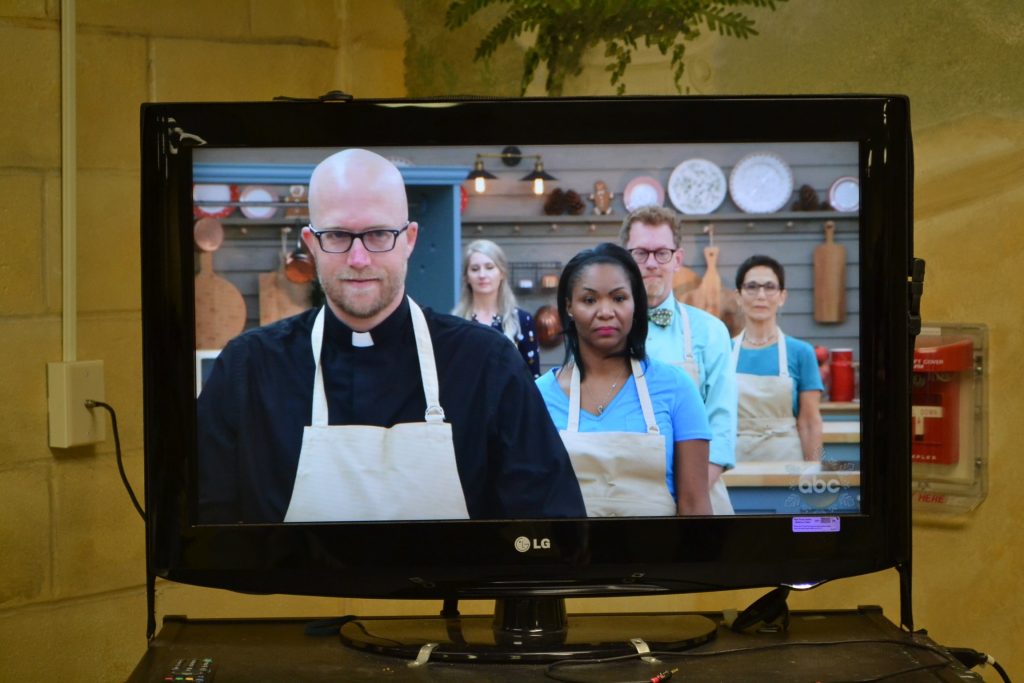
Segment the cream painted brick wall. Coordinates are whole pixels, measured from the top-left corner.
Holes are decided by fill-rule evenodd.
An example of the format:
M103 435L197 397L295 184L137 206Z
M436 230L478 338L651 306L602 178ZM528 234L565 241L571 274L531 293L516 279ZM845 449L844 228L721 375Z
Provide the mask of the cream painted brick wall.
M370 48L379 48L403 51L408 31L404 14L397 3L378 2L377 0L351 0L345 4L346 12L345 36L357 49Z
M0 400L0 470L9 466L40 460L48 463L51 456L48 446L48 425L46 383L46 363L61 359L60 334L60 320L54 317L22 318L0 317L0 337L3 341L3 351L0 355L0 376L4 389L4 398ZM0 487L0 501L7 496L6 488ZM8 524L8 520L0 515L0 526Z
M187 614L191 618L215 618L225 615L237 616L241 618L257 618L266 616L281 617L311 617L341 616L352 612L346 610L345 601L341 599L305 596L267 595L250 595L220 589L203 587L158 580L156 584L156 599L158 611L158 621L167 614Z
M106 400L116 411L122 449L127 452L143 450L143 405L140 399L142 370L141 359L142 346L141 329L141 318L137 310L113 314L101 314L84 316L79 322L79 357L83 359L95 359L104 361L104 373ZM95 448L101 454L113 453L114 447L113 434L108 420L106 441ZM143 493L143 485L141 477L130 479L140 500ZM136 289L140 286L138 281L128 281L120 286Z
M114 173L80 169L78 180L78 305L80 313L137 310L141 307L139 246L140 242L140 220L139 179L135 173Z
M101 30L105 33L124 33L132 35L207 38L213 40L239 40L249 35L250 13L248 0L176 0L172 2L157 0L83 0L78 3L77 11L78 21L83 30Z
M147 99L147 43L144 38L85 33L78 37L77 89L78 105L77 109L78 159L80 168L112 168L135 171L139 163L139 105Z
M44 282L44 244L40 238L43 234L44 179L39 173L0 173L0 232L4 237L4 249L0 250L0 316L40 314L46 310L46 292Z
M0 676L4 681L77 682L126 680L146 649L145 628L145 593L140 588L95 599L88 599L37 606L0 615Z
M43 28L0 25L0 84L3 88L3 95L0 99L0 160L0 166L35 167L53 167L59 165L60 107L60 38L56 26ZM0 17L5 13L0 8Z
M256 38L283 39L312 42L333 47L337 44L339 26L338 5L334 0L250 0L251 22L251 35ZM373 0L362 0L362 2L380 7L384 4Z
M69 458L56 470L53 483L54 565L54 597L61 598L104 592L130 586L143 586L145 582L145 535L143 522L134 509L122 485L113 453ZM131 481L142 482L142 454L137 452L133 456L125 458L125 471Z
M13 18L27 18L50 19L56 18L59 14L53 0L5 0L0 15Z
M156 79L154 95L156 101L265 101L280 95L296 97L317 97L327 90L333 81L335 53L332 49L316 47L298 47L294 45L259 45L240 43L219 43L160 39L153 41L152 54Z
M33 466L0 471L0 490L5 492L0 498L0 519L5 520L0 528L0 607L9 607L48 597L51 591L51 571L49 469L48 462ZM11 642L0 635L1 651L8 649ZM0 667L0 679L4 670Z

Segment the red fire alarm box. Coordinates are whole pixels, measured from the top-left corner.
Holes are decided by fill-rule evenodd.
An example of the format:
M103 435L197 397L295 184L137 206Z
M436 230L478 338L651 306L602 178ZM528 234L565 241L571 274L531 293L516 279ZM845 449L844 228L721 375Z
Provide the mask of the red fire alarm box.
M974 346L970 339L941 343L925 339L916 346L914 354L911 410L912 424L912 438L911 453L913 462L939 464L955 464L959 460L960 436L961 400L963 373L972 373L974 365Z
M913 502L915 513L961 514L975 509L987 496L987 408L985 385L987 350L987 328L982 325L955 323L925 324L916 339L913 365L911 399L911 450L913 485Z

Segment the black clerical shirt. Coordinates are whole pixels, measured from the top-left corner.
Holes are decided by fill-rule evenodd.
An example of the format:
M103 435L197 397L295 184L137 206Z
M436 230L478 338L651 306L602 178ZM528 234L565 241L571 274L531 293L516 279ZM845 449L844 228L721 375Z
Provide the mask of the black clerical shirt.
M577 480L562 443L529 372L512 343L491 328L424 309L436 357L441 404L452 427L455 456L469 515L475 519L586 517ZM279 522L285 518L296 474L304 426L310 425L314 371L310 334L318 309L242 334L224 347L204 385L198 404L199 516L202 523ZM330 425L359 424L385 427L424 420L425 402L408 302L404 299L399 309L371 331L373 346L353 347L351 330L326 308L322 361Z

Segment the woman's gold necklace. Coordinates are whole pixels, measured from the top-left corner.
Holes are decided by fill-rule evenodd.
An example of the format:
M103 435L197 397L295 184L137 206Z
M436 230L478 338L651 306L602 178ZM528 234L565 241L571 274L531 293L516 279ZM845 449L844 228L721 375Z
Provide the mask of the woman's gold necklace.
M756 340L747 336L744 337L744 341L751 346L756 347L765 346L775 341L779 335L777 330L772 333L772 334L765 338L760 340Z

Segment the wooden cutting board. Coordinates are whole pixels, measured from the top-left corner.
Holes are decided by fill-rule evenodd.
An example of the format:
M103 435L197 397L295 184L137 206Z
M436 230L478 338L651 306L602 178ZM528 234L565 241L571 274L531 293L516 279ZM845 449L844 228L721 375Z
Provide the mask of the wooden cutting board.
M672 285L673 292L677 299L681 300L692 291L699 286L701 279L697 273L688 267L682 266L674 273Z
M266 325L286 317L300 313L306 310L311 306L312 283L296 283L288 279L282 269L276 271L259 274L259 283L260 325Z
M691 304L719 317L721 313L721 303L722 285L721 278L718 272L717 265L720 252L718 247L707 246L703 251L707 268L698 288L694 293L694 302Z
M220 349L231 339L243 331L246 318L246 308L244 300L238 289L228 281L214 272L213 263L213 252L204 251L200 253L200 270L195 279L196 349Z
M844 246L834 242L835 225L831 220L824 224L825 242L814 249L813 258L814 282L814 321L821 323L840 323L846 319L846 298L845 283L846 251Z

